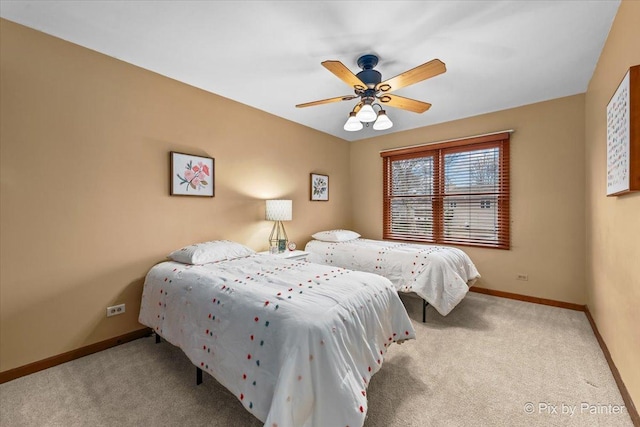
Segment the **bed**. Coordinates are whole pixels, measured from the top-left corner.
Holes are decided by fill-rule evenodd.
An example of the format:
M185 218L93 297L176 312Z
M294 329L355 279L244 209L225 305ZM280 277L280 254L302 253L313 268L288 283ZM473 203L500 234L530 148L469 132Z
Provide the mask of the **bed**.
M392 284L385 278L369 273L258 254L245 247L245 253L206 258L188 257L191 264L173 260L163 262L151 268L145 279L139 321L182 350L199 369L210 374L237 397L245 408L269 427L363 426L367 410L366 390L370 379L381 367L387 348L394 343L415 338L415 333L407 313Z
M349 230L331 230L314 234L314 239L306 244L305 251L310 253L307 259L311 262L379 274L389 279L399 292L414 293L423 299L423 323L425 319L425 311L427 303L433 306L441 315L446 316L464 297L473 284L480 276L474 264L467 254L459 249L451 247L393 242L360 238L359 234Z

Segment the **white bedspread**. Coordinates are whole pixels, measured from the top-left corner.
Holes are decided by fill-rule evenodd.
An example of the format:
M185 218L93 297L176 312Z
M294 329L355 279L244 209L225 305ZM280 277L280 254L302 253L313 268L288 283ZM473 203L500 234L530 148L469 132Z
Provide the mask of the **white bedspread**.
M403 305L391 283L380 276L328 266L276 258L264 254L227 261L193 266L172 262L164 262L153 267L146 276L139 320L156 331L169 342L180 347L194 364L210 374L237 396L245 408L268 426L292 427L362 426L367 412L366 388L372 375L380 369L387 347L396 341L415 338L415 333Z
M389 279L399 292L414 292L428 302L442 315L446 315L463 299L472 283L480 276L475 266L467 254L457 248L419 244L413 244L365 239L357 239L338 243L311 240L304 249L312 254L307 259L312 262L379 274Z

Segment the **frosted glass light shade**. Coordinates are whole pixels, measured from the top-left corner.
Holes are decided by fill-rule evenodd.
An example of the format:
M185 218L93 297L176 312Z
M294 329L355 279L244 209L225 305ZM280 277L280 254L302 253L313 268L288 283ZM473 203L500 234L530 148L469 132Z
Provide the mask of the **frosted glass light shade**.
M277 221L292 221L292 200L266 200L266 220Z
M356 118L356 113L352 112L350 114L349 112L349 117L344 126L344 130L349 131L357 131L362 129L363 127L362 123Z
M359 121L367 123L368 122L372 122L376 120L377 116L373 108L370 104L364 104L361 109L360 109L356 115L356 117Z
M380 110L378 114L378 117L373 126L374 131L375 130L383 130L391 128L393 125L392 121L389 119L384 110Z

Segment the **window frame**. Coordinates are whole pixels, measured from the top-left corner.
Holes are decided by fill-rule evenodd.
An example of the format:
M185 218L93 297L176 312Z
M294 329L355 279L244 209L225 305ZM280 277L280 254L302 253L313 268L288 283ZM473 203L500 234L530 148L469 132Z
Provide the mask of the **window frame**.
M500 133L409 147L381 151L380 155L383 159L383 240L412 241L424 243L447 244L509 250L510 246L510 159L509 149L510 132L500 132ZM499 225L496 233L497 239L495 243L479 242L473 239L449 238L444 235L445 196L451 196L445 192L445 173L444 156L448 154L474 151L489 148L499 148L499 180L498 191L495 195L496 216ZM391 200L395 197L391 194L392 184L392 176L391 169L393 161L430 157L434 158L433 170L434 178L433 182L432 213L433 234L431 238L424 236L399 235L391 232ZM492 204L490 200L490 209Z

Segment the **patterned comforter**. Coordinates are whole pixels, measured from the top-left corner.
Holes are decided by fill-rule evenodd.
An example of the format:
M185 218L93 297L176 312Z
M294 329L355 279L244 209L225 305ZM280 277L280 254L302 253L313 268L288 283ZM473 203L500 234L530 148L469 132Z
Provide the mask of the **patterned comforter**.
M448 314L464 297L475 280L480 276L475 266L467 254L460 249L449 247L364 239L363 238L337 243L311 240L304 249L312 254L307 259L312 262L379 274L389 279L399 292L414 292L430 304L443 316Z
M366 390L371 376L381 368L386 349L394 342L415 338L415 332L393 285L385 278L368 273L261 255L255 255L228 261L199 265L164 262L153 267L147 275L144 286L139 322L152 328L169 342L181 348L194 364L210 374L237 396L246 409L270 427L362 426L367 412Z

